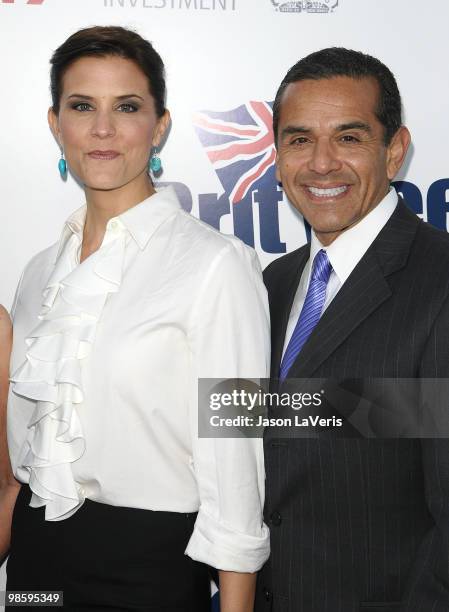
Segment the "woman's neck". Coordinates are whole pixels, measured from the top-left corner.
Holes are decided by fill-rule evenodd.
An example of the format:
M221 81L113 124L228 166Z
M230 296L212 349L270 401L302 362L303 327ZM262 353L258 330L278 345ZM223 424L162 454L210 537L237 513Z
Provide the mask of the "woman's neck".
M155 190L149 179L143 184L134 186L130 184L118 189L110 190L96 190L86 187L85 189L87 208L86 218L83 233L83 238L80 259L82 261L98 249L102 244L108 221L112 218L118 216L155 193Z

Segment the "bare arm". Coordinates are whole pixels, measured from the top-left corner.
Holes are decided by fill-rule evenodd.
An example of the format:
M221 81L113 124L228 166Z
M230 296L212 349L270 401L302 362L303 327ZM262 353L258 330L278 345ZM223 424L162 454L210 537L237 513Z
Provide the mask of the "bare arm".
M12 513L20 486L14 478L11 468L7 446L6 429L6 410L8 390L9 364L12 340L12 328L10 319L6 310L0 305L0 564L9 550Z
M241 573L225 571L219 571L220 593L220 608L221 612L253 612L256 582L257 573Z

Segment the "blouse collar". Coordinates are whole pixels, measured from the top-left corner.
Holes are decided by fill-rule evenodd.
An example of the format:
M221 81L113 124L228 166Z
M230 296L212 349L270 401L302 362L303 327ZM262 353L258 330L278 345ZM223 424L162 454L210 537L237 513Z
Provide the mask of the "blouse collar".
M158 190L148 198L119 215L110 219L107 224L106 233L113 233L127 230L142 251L145 248L151 237L166 220L181 210L181 205L173 187L169 186ZM81 243L87 208L86 204L72 213L65 223L60 239L56 259L58 259L67 242L71 236L76 235Z

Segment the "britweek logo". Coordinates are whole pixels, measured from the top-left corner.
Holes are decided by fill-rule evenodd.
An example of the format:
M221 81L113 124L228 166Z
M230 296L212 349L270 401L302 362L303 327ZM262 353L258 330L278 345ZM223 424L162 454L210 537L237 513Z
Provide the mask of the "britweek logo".
M44 0L27 0L26 3L28 5L39 5L43 4ZM14 4L15 2L15 0L1 0L1 3L6 4ZM17 3L17 4L22 3L25 1L23 0L22 1L21 3L20 0Z
M336 7L338 6L339 0L271 0L272 5L280 12L301 13L303 12L308 13L328 13L333 12Z
M237 0L103 0L105 8L138 8L184 10L212 10L235 11Z
M272 102L252 101L230 111L202 111L194 114L193 123L201 144L223 188L223 193L198 193L198 214L201 220L218 229L222 218L231 214L234 234L248 244L271 254L286 253L286 244L280 240L279 206L285 206L282 188L275 178L275 152L272 128ZM432 183L425 195L416 184L409 181L398 181L392 184L405 199L410 209L438 228L447 230L447 217L449 213L449 200L445 197L449 189L449 178L441 178ZM193 196L188 184L172 183L185 210L189 212L193 209ZM255 245L255 234L260 235L260 244ZM306 234L310 238L310 228L306 225ZM255 233L255 223L259 224L259 231Z

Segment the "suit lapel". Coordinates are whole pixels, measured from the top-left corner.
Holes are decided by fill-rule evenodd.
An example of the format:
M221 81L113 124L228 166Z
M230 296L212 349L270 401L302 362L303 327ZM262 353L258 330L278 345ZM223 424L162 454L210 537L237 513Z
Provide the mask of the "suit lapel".
M362 321L368 317L375 309L391 295L391 291L379 266L374 253L372 252L363 258L326 310L289 371L288 377L303 378L311 376L323 361L328 358Z
M407 209L404 203L400 200L396 210L328 307L292 366L288 374L288 378L304 378L312 376L318 368L372 312L391 296L392 291L386 279L391 274L405 266L418 225L422 222Z

